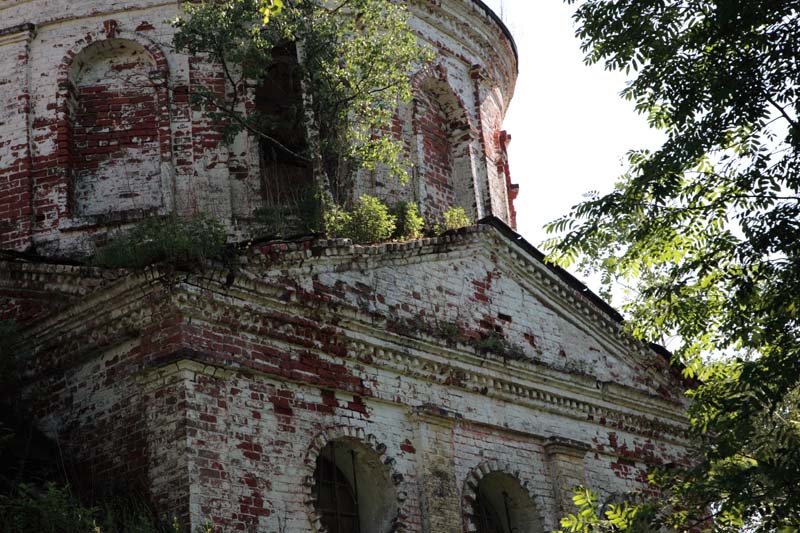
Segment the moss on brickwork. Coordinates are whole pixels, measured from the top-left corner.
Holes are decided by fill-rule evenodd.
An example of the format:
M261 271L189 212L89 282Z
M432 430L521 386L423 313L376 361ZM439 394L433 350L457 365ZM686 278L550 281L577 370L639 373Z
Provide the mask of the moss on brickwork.
M510 342L499 332L493 331L484 335L479 339L473 342L475 349L481 353L491 353L502 357L505 359L524 360L525 356L524 350L519 346Z

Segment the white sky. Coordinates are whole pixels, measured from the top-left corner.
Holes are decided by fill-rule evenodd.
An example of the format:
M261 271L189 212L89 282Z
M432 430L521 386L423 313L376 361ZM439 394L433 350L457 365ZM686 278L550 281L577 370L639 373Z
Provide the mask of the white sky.
M518 230L528 241L537 246L547 237L542 225L568 212L569 208L583 199L582 195L590 190L609 191L623 170L622 162L627 151L634 148L654 148L660 144L661 134L649 128L644 117L635 113L632 103L621 99L618 94L625 86L625 77L622 73L604 71L602 65L585 66L572 18L575 7L560 0L484 0L505 22L514 36L520 56L519 75L515 93L503 126L512 137L509 153L512 181L520 184L520 193L516 203L518 214Z

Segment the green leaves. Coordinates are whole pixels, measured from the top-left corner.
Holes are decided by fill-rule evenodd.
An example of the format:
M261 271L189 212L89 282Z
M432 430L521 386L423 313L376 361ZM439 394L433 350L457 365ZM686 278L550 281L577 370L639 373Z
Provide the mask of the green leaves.
M564 530L574 533L610 533L626 531L639 531L650 525L637 520L637 516L642 508L638 505L627 502L602 506L598 503L598 495L586 487L575 487L573 491L573 502L578 509L577 513L571 514L561 519L560 524ZM636 494L631 496L632 500L637 498ZM648 513L646 507L643 515Z
M268 24L271 18L279 14L283 8L283 4L282 0L261 0L259 7L259 12L263 17L263 24Z
M378 199L368 195L362 195L351 210L344 210L334 206L326 212L325 219L326 234L330 237L347 237L358 243L365 244L386 241L394 234L396 225L396 217L389 213L389 208Z
M688 416L698 443L699 464L659 478L675 507L671 523L682 528L697 521L709 529L769 531L800 522L800 500L790 480L800 475L800 465L791 450L795 426L774 416L780 410L796 404L795 391L800 381L800 334L797 313L800 288L800 69L795 44L800 41L800 0L769 2L649 0L588 0L577 4L576 21L588 62L637 74L622 93L651 124L665 131L668 138L658 151L630 151L627 171L609 195L591 197L547 228L556 235L544 244L555 261L589 272L601 272L607 293L618 282L634 288L625 307L631 333L648 339L679 338L676 356L686 375L701 381L690 393L693 402Z
M174 39L176 49L195 55L204 55L225 73L225 89L192 86L193 100L223 127L229 139L244 129L285 153L286 147L269 127L275 123L274 117L245 108L241 99L261 83L271 84L268 74L274 50L290 46L298 51L299 64L297 73L302 80L303 112L295 115L296 129L313 131L318 142L310 143L307 153L291 153L295 157L321 161L333 198L342 203L351 175L360 168L369 170L382 166L399 179L406 180L406 172L401 160L401 145L388 134L397 104L411 98L410 74L430 58L431 54L420 47L407 24L408 12L402 3L389 0L341 0L330 2L319 0L227 0L187 6L188 18L174 21L178 30Z

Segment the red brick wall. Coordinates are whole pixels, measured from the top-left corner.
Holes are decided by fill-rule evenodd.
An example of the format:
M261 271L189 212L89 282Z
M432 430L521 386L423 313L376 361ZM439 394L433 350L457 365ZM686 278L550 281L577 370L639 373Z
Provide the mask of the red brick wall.
M79 86L77 98L77 111L72 127L72 156L77 210L93 212L94 182L115 179L109 172L119 166L120 159L125 161L122 178L108 189L112 197L118 201L118 205L129 205L135 208L140 197L145 196L144 208L152 205L154 198L148 189L160 189L157 101L153 90L116 88L105 85ZM107 206L105 210L112 210L116 206ZM143 169L150 172L143 175Z
M417 131L421 138L422 149L421 176L424 182L426 195L422 198L422 203L428 215L438 216L449 207L455 205L455 199L453 183L453 162L451 128L445 108L435 95L428 91L422 91L417 96L415 103L416 107L415 111Z
M25 72L29 65L29 44L32 33L32 25L22 25L14 28L8 28L0 36L7 40L0 55L0 86L14 87L15 94L7 98L5 92L0 100L0 249L26 249L30 243L31 205L29 132L28 121L30 110L30 95Z
M113 40L87 48L81 53L73 70L71 101L67 102L66 133L68 137L71 167L73 215L93 215L161 207L163 201L161 191L161 152L159 128L160 122L159 95L149 75L154 68L152 57L135 42Z

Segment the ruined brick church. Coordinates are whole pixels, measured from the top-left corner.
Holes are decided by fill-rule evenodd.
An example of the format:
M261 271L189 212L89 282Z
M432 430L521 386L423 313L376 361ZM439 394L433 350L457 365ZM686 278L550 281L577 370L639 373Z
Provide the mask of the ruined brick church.
M542 254L514 232L516 186L511 183L502 121L514 89L518 63L513 39L499 18L479 0L408 0L414 32L438 53L432 65L414 76L414 100L399 111L395 133L403 138L414 177L403 190L373 174L360 174L352 193L416 200L428 218L457 205L478 224L434 238L360 246L343 239L299 239L259 243L242 253L235 278L222 268L180 275L153 269L141 272L85 267L78 261L110 232L147 216L207 211L226 223L233 240L265 201L264 187L282 163L266 161L257 141L243 134L227 144L208 117L194 109L186 96L193 85L221 83L221 74L201 58L178 54L169 46L180 3L157 0L0 0L0 320L15 320L25 344L19 355L29 416L60 448L79 482L143 488L163 516L177 516L189 531L209 520L218 531L317 532L539 533L557 528L559 517L571 509L571 487L581 484L596 489L604 500L642 486L647 466L686 461L687 445L682 382L664 350L632 340L621 330L621 316L569 274L544 262Z

